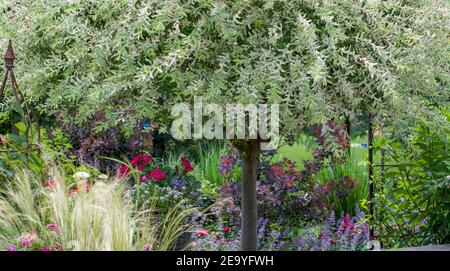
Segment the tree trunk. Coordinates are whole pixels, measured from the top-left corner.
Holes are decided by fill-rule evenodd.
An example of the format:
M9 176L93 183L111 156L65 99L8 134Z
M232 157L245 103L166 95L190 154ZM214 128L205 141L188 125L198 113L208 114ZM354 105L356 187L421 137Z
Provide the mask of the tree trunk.
M369 111L368 116L368 151L369 169L368 167L369 173L369 210L370 216L372 221L376 221L374 219L374 206L373 202L374 188L374 175L373 142L373 116ZM373 234L373 225L370 229L370 240L373 240L374 235Z
M348 145L347 152L348 158L352 157L351 156L351 123L350 116L346 116L345 122L347 137L348 142L349 146Z
M241 186L241 241L241 251L257 251L257 197L256 193L257 171L260 155L260 144L259 140L249 140L244 142L240 149L243 159L243 166Z

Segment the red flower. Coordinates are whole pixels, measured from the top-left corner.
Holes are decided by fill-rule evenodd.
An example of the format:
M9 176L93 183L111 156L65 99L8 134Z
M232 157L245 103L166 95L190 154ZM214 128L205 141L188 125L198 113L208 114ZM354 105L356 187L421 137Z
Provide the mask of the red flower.
M145 154L139 154L134 157L131 162L132 165L137 167L140 166L142 167L149 163L153 160L149 155Z
M208 230L204 229L206 230L201 230L196 232L197 237L198 236L201 236L208 235L209 231L210 230Z
M156 168L156 169L150 172L150 177L154 180L156 181L166 178L166 176L165 172L164 172L158 168Z
M183 171L185 174L193 170L193 168L189 161L186 157L182 157L181 160L184 170Z
M230 232L232 229L232 227L230 226L226 226L228 227L223 228L223 232L226 233Z
M122 165L119 169L118 177L119 175L119 177L128 176L130 174L130 170L128 166L126 165Z

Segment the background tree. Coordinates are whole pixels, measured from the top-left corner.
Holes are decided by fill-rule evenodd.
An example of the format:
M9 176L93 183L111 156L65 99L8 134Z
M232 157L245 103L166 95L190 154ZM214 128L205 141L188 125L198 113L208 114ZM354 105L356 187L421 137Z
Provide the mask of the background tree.
M169 112L172 105L178 102L192 102L194 96L203 96L205 103L279 104L282 136L296 135L305 124L327 121L331 118L368 110L381 116L389 116L411 110L422 116L434 117L431 108L448 102L448 73L449 63L448 44L449 6L446 1L394 0L388 1L366 0L357 1L307 0L278 1L268 0L208 1L181 0L51 1L11 0L0 4L2 30L0 36L12 38L17 46L18 65L22 87L26 92L28 99L36 105L42 114L51 115L58 114L82 124L99 112L105 114L105 120L96 127L100 130L113 126L120 126L126 134L131 134L133 125L140 119L149 118L160 124L162 129L170 123ZM234 144L241 152L244 160L242 180L242 250L256 250L256 168L260 153L260 140L234 140Z

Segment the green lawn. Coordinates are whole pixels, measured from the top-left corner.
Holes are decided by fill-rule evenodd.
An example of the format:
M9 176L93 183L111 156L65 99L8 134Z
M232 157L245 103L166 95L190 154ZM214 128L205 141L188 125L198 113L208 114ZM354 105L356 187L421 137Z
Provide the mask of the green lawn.
M280 160L284 157L288 158L296 163L299 169L303 169L303 160L311 160L312 158L312 149L308 146L302 143L295 143L295 144L291 146L287 145L282 145L278 150L278 152L273 159Z
M288 158L296 163L299 169L303 169L303 160L312 160L312 146L309 146L301 141L290 146L282 142L277 154L275 155L274 160L280 160L284 157ZM351 154L357 157L357 160L366 160L368 148L358 147L352 147ZM356 137L351 140L351 143L356 143L358 144L363 143L367 143L367 137Z

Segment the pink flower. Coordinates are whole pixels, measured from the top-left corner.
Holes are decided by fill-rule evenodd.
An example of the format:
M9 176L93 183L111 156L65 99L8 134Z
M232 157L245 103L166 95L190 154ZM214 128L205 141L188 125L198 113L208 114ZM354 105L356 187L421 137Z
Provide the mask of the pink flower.
M151 177L147 174L143 175L140 177L140 183L146 183L151 180Z
M90 191L90 190L92 187L91 183L88 181L86 181L84 187L86 192Z
M232 227L230 226L226 226L228 227L223 228L223 232L226 233L230 232L232 229Z
M36 237L37 239L37 234L36 232L32 232L32 233L25 235L22 239L21 243L22 247L30 247L32 246L32 242Z
M14 246L9 246L7 249L8 252L12 252L16 251L16 247Z
M153 160L149 155L145 154L140 154L138 155L137 155L132 159L131 164L134 166L140 166L142 167L149 163Z
M62 245L60 243L56 243L55 246L55 250L58 251L62 251Z
M354 229L354 224L351 223L350 220L351 222L351 217L347 216L345 216L344 215L343 220L341 223L340 229L341 231L345 231L347 228Z
M41 248L40 251L47 252L51 252L52 250L52 249L48 247L43 247L45 248Z
M196 232L197 237L198 236L201 236L208 235L209 231L210 230L208 230L204 229L206 230L201 230Z
M166 176L165 172L164 172L158 168L156 168L156 169L150 172L150 177L154 180L156 181L166 178Z
M59 232L60 229L59 228L56 224L48 224L47 226L51 231L55 232Z
M128 166L127 165L123 165L119 168L118 172L119 170L118 175L119 177L128 176L130 174L130 170Z
M44 185L48 187L53 187L55 184L54 180L50 179L44 181Z
M183 171L185 174L193 170L193 168L189 161L186 157L182 157L181 160L184 170Z
M145 244L143 248L144 251L152 251L153 247L153 245L151 244Z

